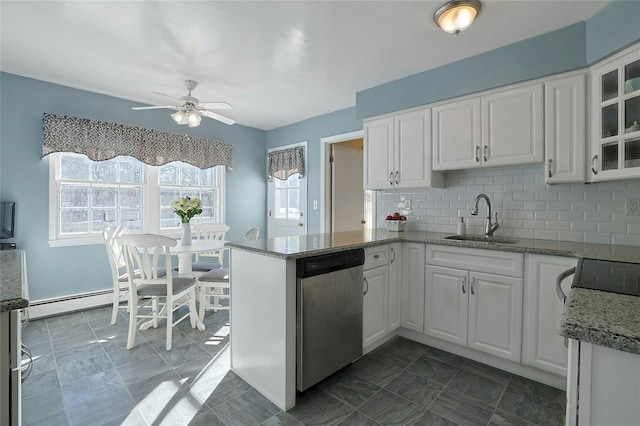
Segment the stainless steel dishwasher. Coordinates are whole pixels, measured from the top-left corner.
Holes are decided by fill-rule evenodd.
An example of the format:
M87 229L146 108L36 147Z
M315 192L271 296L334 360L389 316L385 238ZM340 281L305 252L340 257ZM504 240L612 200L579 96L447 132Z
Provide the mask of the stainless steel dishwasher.
M311 257L297 260L297 389L303 391L362 356L363 286L364 249L357 249L331 254Z

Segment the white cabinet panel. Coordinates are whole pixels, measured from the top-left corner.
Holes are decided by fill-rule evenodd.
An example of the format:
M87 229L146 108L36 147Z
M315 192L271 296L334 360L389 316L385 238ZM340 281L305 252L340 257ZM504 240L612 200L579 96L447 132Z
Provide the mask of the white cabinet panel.
M543 162L543 84L533 84L509 89L483 96L482 101L482 160L483 166L500 166Z
M389 271L388 266L384 266L363 272L364 281L363 312L363 347L366 347L383 337L387 334L387 321L388 289Z
M480 98L473 98L439 105L433 108L433 170L450 170L481 167L480 153L481 135L481 109Z
M401 295L402 299L401 318L401 326L419 332L423 332L424 317L425 265L425 244L417 243L402 243L402 282Z
M432 266L426 266L425 285L425 314L424 333L428 335L463 345L467 345L468 309L468 271Z
M469 286L469 323L468 346L472 348L520 363L521 355L522 303L522 279L502 276L471 272Z
M389 247L389 282L388 305L388 310L387 331L390 332L400 327L401 321L401 288L402 272L401 261L402 247L401 243L392 243Z
M551 183L585 182L586 121L586 78L585 74L580 74L545 82L545 150L546 164L545 183Z
M523 364L535 367L563 376L567 375L567 362L568 352L564 344L564 338L557 334L557 330L563 309L562 303L556 292L556 280L559 275L566 270L577 265L577 259L566 257L527 254L525 258L525 274L524 317ZM571 277L562 282L564 291L568 293L571 282Z
M393 187L394 160L393 127L394 121L392 117L369 121L365 124L364 153L364 189L385 189Z

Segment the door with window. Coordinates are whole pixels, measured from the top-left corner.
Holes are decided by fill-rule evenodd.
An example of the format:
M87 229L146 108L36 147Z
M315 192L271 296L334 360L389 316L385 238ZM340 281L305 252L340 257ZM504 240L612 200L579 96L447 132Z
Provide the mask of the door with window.
M306 144L304 144L282 150L282 149L269 152L268 210L268 238L287 236L306 235L306 207L307 203L306 190L307 183L304 173L304 160Z

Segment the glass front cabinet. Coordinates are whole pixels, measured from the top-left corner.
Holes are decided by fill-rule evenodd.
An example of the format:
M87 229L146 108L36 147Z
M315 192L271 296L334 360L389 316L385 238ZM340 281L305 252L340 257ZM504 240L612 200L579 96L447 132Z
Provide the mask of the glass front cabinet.
M617 179L640 178L640 45L635 47L592 69L591 80L591 102L593 106L591 136L591 157L589 169L592 182Z

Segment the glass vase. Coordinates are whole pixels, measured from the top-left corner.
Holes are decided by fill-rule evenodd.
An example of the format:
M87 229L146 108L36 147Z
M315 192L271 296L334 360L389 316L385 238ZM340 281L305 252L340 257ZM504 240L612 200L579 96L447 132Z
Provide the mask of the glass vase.
M181 231L182 233L181 237L181 241L182 245L191 245L191 228L190 223L181 223Z

